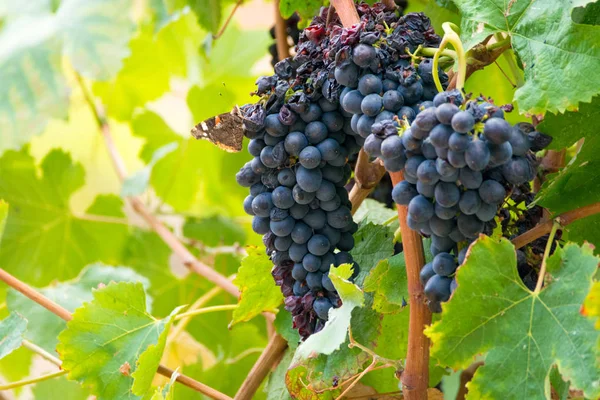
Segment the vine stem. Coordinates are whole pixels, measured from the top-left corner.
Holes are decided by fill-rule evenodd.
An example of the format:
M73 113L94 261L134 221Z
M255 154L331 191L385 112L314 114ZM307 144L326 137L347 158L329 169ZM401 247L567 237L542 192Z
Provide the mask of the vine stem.
M358 155L354 176L355 184L352 188L349 194L349 198L352 204L352 215L356 212L364 200L374 189L385 174L386 170L378 159L373 162L369 162L369 157L366 153L363 148L361 148Z
M7 284L27 297L67 322L73 318L71 313L66 309L40 293L25 283L21 281L0 267L0 279ZM212 398L222 400L230 400L231 398L221 393L210 387L184 375L178 374L176 381L186 386L191 388ZM171 378L174 371L166 367L159 365L157 372L162 375ZM54 362L52 359L48 361ZM39 351L38 354L42 355Z
M397 205L399 223L402 237L403 251L406 263L409 299L409 321L408 346L405 367L401 379L404 398L408 400L426 400L429 380L429 339L424 333L424 328L431 323L431 313L425 302L425 298L419 276L421 269L425 262L423 247L420 235L407 226L407 215L408 211L406 206ZM394 172L390 174L394 186L404 179L403 172Z
M39 355L43 358L57 366L60 367L62 363L61 360L56 357L37 345L23 338L22 342L22 346L30 350Z
M465 51L459 36L454 29L458 29L453 23L446 22L441 25L444 31L444 37L443 37L438 50L434 54L432 67L434 82L438 91L442 92L443 88L439 78L438 67L439 58L447 45L450 44L454 47L456 55L458 59L458 73L456 83L456 88L462 91L465 83L467 72L467 63Z
M279 335L276 334L271 336L271 338L267 346L252 368L247 377L242 384L235 396L233 400L251 400L262 382L271 370L271 367L277 365L281 360L287 347L287 341Z
M520 248L551 232L554 222L550 219L535 226L535 227L513 239L512 242L516 249ZM559 215L556 219L560 225L564 227L580 219L600 213L600 201Z
M238 0L235 5L234 7L228 16L228 17L221 28L218 32L218 33L212 35L213 40L217 40L218 39L223 35L225 31L232 19L237 10L244 0Z
M280 0L274 0L275 24L275 38L276 42L278 59L283 60L290 56L288 43L287 40L287 28L285 19L281 15L279 6Z
M33 378L26 379L9 383L5 385L0 385L0 391L13 389L16 388L41 382L65 375L69 372L65 370L59 370L59 371Z
M196 300L189 308L188 312L194 310L199 309L211 300L222 291L222 288L218 286L215 286ZM174 326L171 331L168 338L167 342L171 342L175 340L185 329L191 320L191 317L183 317L178 324Z
M550 254L555 235L560 225L557 219L553 223L546 245L538 278L534 292L536 294L541 291L547 266L547 260Z
M224 311L234 310L238 308L238 304L229 304L225 305L221 305L202 308L197 309L187 312L179 314L173 320L179 320L190 317L203 314L215 312Z

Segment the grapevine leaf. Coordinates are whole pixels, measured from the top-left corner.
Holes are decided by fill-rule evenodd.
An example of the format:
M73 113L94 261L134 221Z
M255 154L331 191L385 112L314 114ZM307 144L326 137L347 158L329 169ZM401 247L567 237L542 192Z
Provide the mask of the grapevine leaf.
M311 357L317 354L330 354L341 347L339 346L345 341L353 310L364 305L364 295L361 289L353 283L349 281L353 270L351 264L343 264L337 267L332 267L329 272L329 276L342 300L342 307L329 309L329 318L322 330L312 335L299 346L294 357L294 364L305 358Z
M279 9L281 14L284 18L288 18L292 16L296 12L304 19L310 19L318 14L320 8L323 4L323 0L281 0L279 4Z
M40 382L35 385L32 390L33 392L33 398L37 400L52 400L56 399L75 400L86 400L90 398L90 394L88 390L77 383L78 382L69 381L66 377L62 376L60 377Z
M64 52L69 58L75 69L86 77L97 80L107 80L119 71L122 65L122 61L129 53L128 43L134 32L135 25L130 16L133 8L133 0L62 0L56 15L58 21L57 26L61 27L64 38Z
M600 282L595 282L585 300L584 305L582 309L582 314L589 317L597 317L595 328L600 329Z
M399 254L387 260L383 260L378 263L376 267L372 269L364 282L364 292L372 292L374 297L373 308L380 313L394 313L399 311L407 305L406 300L409 298L407 285L406 268L403 254Z
M277 314L275 319L274 324L276 330L288 343L289 348L293 350L297 348L300 341L300 337L298 331L293 328L292 318L291 313L285 310L280 310Z
M441 321L436 322L424 331L433 341L432 355L453 368L463 368L469 365L473 357L480 353L487 353L485 365L479 368L469 386L469 398L512 398L545 399L551 369L555 364L564 378L570 380L573 386L582 390L587 397L595 398L600 395L596 342L600 334L593 328L593 322L580 315L579 310L596 271L599 259L593 255L592 247L586 244L581 247L571 243L558 250L548 260L548 273L554 278L538 295L524 287L517 270L514 246L506 239L496 242L483 235L478 241L471 245L466 262L457 270L458 287L449 302L444 304ZM493 379L501 368L504 374L503 379Z
M167 333L173 317L180 309L176 308L170 316L161 320L156 319L147 312L145 292L141 283L120 282L110 284L93 292L93 300L78 308L73 315L73 319L67 323L67 327L59 336L58 352L63 362L62 367L69 372L69 379L75 380L90 388L92 392L101 398L120 398L135 399L139 397L133 394L145 394L157 369L166 339Z
M130 118L135 108L144 106L147 102L158 98L170 89L170 81L172 77L185 77L197 71L198 49L202 34L195 20L193 13L184 11L179 14L157 33L151 27L145 26L140 33L130 42L131 54L123 62L123 67L112 81L106 82L96 82L93 86L93 91L102 101L106 108L109 115L120 120L126 120ZM147 57L151 54L151 63Z
M0 33L0 81L6 85L0 94L0 130L2 137L0 151L18 148L44 129L50 118L66 118L69 98L67 85L62 69L62 54L68 56L74 68L84 76L94 79L108 79L118 71L122 60L129 52L127 44L133 33L135 26L130 16L133 0L67 0L61 2L56 13L52 13L48 4L30 7L9 19Z
M549 379L553 389L555 390L559 400L567 400L568 398L570 386L570 382L565 382L562 378L556 366L552 368L550 374Z
M0 92L0 153L8 149L16 149L28 141L30 137L42 131L50 118L66 118L68 106L68 88L61 70L61 39L55 35L57 27L53 16L46 14L42 16L24 16L4 26L0 34L0 82L3 82L3 88Z
M365 199L354 215L353 218L356 223L372 223L377 225L381 225L394 219L397 220L389 225L394 231L398 226L397 217L397 212L387 207L382 203L372 199Z
M287 349L277 368L271 373L266 384L265 385L264 390L267 400L291 400L292 398L285 384L285 377L289 366L292 360L294 353L292 349Z
M4 200L0 199L0 238L2 238L6 226L6 222L8 217L9 205Z
M246 232L239 224L232 219L224 217L220 215L215 215L205 218L188 218L183 227L183 233L185 237L199 241L204 245L214 247L224 245L244 244L246 241Z
M179 373L176 371L172 376L169 382L162 387L157 387L154 392L150 400L173 400L174 398L173 390L175 382Z
M600 167L600 160L597 150L600 146L600 138L594 125L588 122L600 119L600 95L589 104L582 104L579 112L568 112L563 115L547 115L537 129L553 136L552 148L559 149L571 146L580 139L584 137L584 142L580 149L565 168L561 169L558 173L550 175L537 195L537 202L551 211L557 214L572 210L589 204L600 197L600 181L595 178ZM569 233L569 239L581 243L586 240L596 244L600 244L600 214L576 222L566 227ZM565 196L564 193L577 193L577 196Z
M126 225L113 222L112 217L124 218L121 201L109 196L98 197L85 216L76 216L70 208L69 201L73 193L84 184L84 172L81 165L73 163L69 155L59 150L54 150L47 154L42 162L39 174L32 158L26 149L18 152L8 151L0 159L0 197L11 204L0 248L0 264L8 271L34 285L44 285L56 279L61 280L74 278L86 264L101 260L110 263L118 263L126 238L128 229Z
M577 109L580 102L589 102L600 90L600 76L586 72L600 69L600 27L574 23L570 16L574 5L585 5L590 0L582 0L567 5L553 0L516 1L492 0L483 3L478 0L454 0L462 16L462 36L467 48L471 48L488 36L501 31L509 35L513 48L522 62L525 76L525 84L516 91L515 100L519 105L521 111L534 114L543 114L547 111L553 112ZM556 71L560 71L560 79L557 79ZM540 14L545 17L540 21Z
M27 328L27 320L21 315L17 313L10 313L8 317L0 321L0 359L6 356L21 346L24 334Z
M121 192L121 197L137 196L142 194L147 190L149 183L152 170L155 164L164 157L178 148L178 142L172 142L161 147L154 152L150 161L144 168L129 176L124 180Z
M248 255L242 260L241 265L233 282L240 290L240 296L238 307L234 310L231 325L244 321L248 321L262 312L267 311L273 311L282 303L283 297L280 289L276 286L271 273L273 266L272 262L265 254L264 248L248 247Z
M393 235L388 228L380 225L375 225L371 223L361 223L358 230L354 235L355 247L350 252L356 262L359 266L360 275L356 278L356 282L360 287L364 280L369 273L371 269L375 267L381 260L386 259L392 256L394 252L392 240Z
M69 281L54 283L47 287L35 289L46 297L72 312L86 302L92 300L92 289L100 287L113 281L118 282L141 282L146 288L150 284L146 278L125 267L111 267L101 264L94 264L88 266L81 271L80 275ZM7 298L7 303L9 310L18 312L28 319L37 323L31 325L25 334L25 338L45 349L49 352L54 352L58 343L57 336L66 328L66 322L40 305L39 305L15 290L9 290ZM150 298L147 299L150 304Z
M222 8L220 0L188 0L189 5L196 13L200 26L213 33L217 33L218 32L221 19L221 10Z
M596 2L589 3L584 7L578 7L574 8L572 14L572 18L575 23L581 24L596 25L600 25L600 2Z

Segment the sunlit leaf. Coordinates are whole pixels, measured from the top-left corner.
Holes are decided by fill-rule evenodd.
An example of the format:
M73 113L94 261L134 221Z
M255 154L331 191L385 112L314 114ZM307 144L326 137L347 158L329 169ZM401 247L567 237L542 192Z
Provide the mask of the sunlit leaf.
M17 313L12 313L0 322L0 358L3 358L21 346L24 334L27 328L27 321L24 317Z

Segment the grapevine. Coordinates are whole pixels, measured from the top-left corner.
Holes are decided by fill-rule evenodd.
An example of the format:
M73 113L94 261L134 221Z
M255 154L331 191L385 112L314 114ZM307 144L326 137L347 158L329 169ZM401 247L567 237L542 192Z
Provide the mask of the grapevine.
M131 2L71 0L4 7L0 32L0 186L0 398L140 399L167 400L202 397L222 400L404 398L408 400L443 399L600 399L600 284L598 280L600 229L599 138L594 124L600 111L600 31L595 3L559 4L541 1L325 0Z

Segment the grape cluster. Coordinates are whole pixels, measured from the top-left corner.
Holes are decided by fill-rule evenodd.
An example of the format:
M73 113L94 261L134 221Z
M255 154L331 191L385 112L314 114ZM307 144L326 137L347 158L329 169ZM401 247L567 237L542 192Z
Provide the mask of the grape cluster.
M549 144L548 137L523 124L512 126L504 118L504 110L483 98L466 101L458 90L438 93L431 102L413 118L395 118L374 123L364 148L373 156L381 157L389 171L403 170L405 179L394 187L392 197L396 203L408 206L407 224L412 229L431 238L431 249L434 259L421 270L421 280L432 311L440 312L440 302L447 301L456 284L452 277L456 269L464 260L468 245L482 233L491 234L496 225L495 216L513 186L529 182L535 177L536 161L532 151L537 151Z
M353 234L358 226L352 219L351 206L345 186L352 174L348 160L360 150L365 138L354 130L352 121L358 118L344 103L349 94L362 96L358 83L373 76L383 85L376 95L382 99L389 90L398 93L397 102L404 90L408 90L405 104L413 106L410 111L416 114L419 101L433 98L432 85L424 85L427 70L418 71L410 65L411 56L405 50L414 51L419 45L436 46L440 40L423 14L411 14L401 17L377 3L371 7L364 3L356 6L362 22L348 29L342 27L337 14L328 15L329 8L322 8L321 12L300 35L295 56L275 63L275 75L258 79L256 94L261 101L241 107L245 134L250 139L248 150L253 157L236 176L238 184L250 188L250 194L244 201L244 210L253 217L252 229L263 236L263 241L274 266L272 274L285 296L285 308L292 313L294 326L304 338L321 329L331 308L341 306L341 301L327 274L331 266L353 262L355 275L359 269L349 252L354 246ZM368 118L374 118L380 113L368 110ZM366 48L370 49L367 58L360 53ZM394 116L401 109L394 105Z

